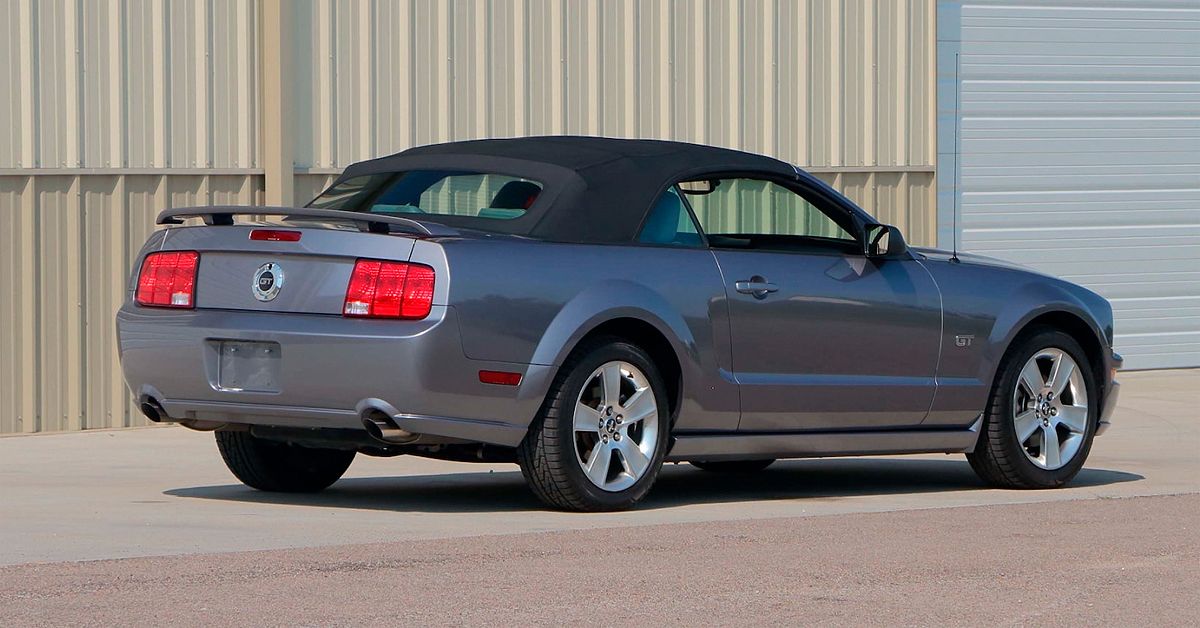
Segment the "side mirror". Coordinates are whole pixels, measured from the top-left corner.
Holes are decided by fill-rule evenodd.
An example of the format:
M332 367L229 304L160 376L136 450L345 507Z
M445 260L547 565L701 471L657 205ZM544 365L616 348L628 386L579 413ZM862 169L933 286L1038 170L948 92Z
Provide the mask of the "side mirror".
M878 224L866 225L864 232L863 252L867 258L891 258L903 256L907 252L908 248L899 229L893 226Z

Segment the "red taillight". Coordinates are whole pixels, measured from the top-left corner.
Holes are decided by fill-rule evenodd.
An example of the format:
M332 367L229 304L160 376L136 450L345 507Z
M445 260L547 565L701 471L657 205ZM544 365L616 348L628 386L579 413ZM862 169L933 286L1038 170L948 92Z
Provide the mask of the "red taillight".
M193 308L195 304L195 284L199 253L192 251L153 252L144 259L139 275L136 296L136 303L144 306L182 308Z
M285 230L255 229L250 232L250 239L257 241L274 241L295 242L301 239L302 232Z
M343 311L344 316L359 317L419 319L426 317L431 309L434 289L435 273L433 268L419 264L361 259L356 261L347 290Z

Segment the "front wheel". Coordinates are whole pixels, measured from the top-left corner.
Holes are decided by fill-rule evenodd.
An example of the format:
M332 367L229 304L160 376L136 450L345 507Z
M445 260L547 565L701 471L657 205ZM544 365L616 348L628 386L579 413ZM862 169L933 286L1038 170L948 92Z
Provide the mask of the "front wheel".
M349 467L355 455L356 451L304 447L255 437L249 431L217 431L215 435L218 448L228 468L243 483L258 490L274 492L292 492L296 493L321 491L337 481Z
M998 372L976 450L966 456L975 472L990 485L1006 488L1052 488L1064 485L1080 471L1090 450L1098 419L1097 383L1080 345L1069 335L1053 329L1041 329L1019 340L1004 358Z
M532 491L549 506L567 510L586 511L628 510L648 494L662 464L669 438L668 400L665 385L653 361L641 348L620 339L608 338L594 341L576 350L564 365L531 429L517 451L519 464Z

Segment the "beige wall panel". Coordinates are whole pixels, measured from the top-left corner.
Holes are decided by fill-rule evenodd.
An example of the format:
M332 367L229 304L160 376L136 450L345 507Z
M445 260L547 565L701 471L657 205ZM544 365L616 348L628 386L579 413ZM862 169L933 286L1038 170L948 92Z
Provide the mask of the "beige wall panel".
M26 74L22 66L22 57L29 52L26 46L22 46L21 32L24 25L19 3L10 0L0 0L0 84L8 88L6 97L0 98L0 168L15 168L21 166L20 159L23 152L22 147L21 129L24 123L24 100L11 95Z
M891 173L887 172L867 173L842 173L818 172L816 176L850 198L881 221L899 227L910 244L928 246L934 245L936 224L934 213L934 176L932 172Z
M933 0L767 0L686 2L615 0L521 0L500 4L476 0L443 2L302 0L294 4L298 167L330 168L432 142L481 137L565 133L681 139L764 152L800 165L879 169L933 166Z
M162 27L164 4L153 0L131 0L126 4L124 48L126 63L122 77L125 91L123 119L131 130L125 136L125 165L140 167L165 167L167 163L167 149L168 141L166 127L168 113L166 83L165 47L166 33Z
M67 0L27 2L25 10L31 17L33 36L33 58L36 62L33 91L27 94L18 94L26 99L25 105L34 111L36 152L25 164L47 167L70 167L80 165L80 148L83 143L80 129L80 114L78 100L80 72L78 44L79 26L74 3Z
M147 424L137 412L121 379L112 321L125 296L134 256L152 230L154 217L164 208L173 205L244 204L263 203L262 177L241 175L112 175L81 175L0 176L0 295L0 342L0 424L0 433L71 430Z
M907 107L903 117L898 117L888 135L897 138L902 149L906 147L908 156L903 163L916 164L936 164L936 9L934 0L907 0L910 9L903 25L893 23L891 27L905 29L905 47L907 58L907 85L894 94L895 102L903 102ZM935 209L930 205L931 218Z
M82 215L77 178L67 176L37 177L34 183L34 218L37 232L35 261L38 278L35 294L23 295L27 301L38 301L39 336L40 405L38 409L40 430L79 429L82 424L83 321L81 316L83 259L77 247L81 243Z
M208 108L211 124L207 134L212 147L209 163L214 167L244 168L257 166L259 93L258 9L255 3L238 0L217 0L208 5L210 28L205 54L210 61L202 66L210 75L212 87Z
M258 3L239 0L202 0L183 2L164 0L2 0L0 7L0 80L7 94L0 104L0 168L121 168L125 167L228 168L256 168L258 133Z
M127 218L125 225L125 236L131 248L140 246L156 228L154 222L158 213L167 206L166 195L167 177L152 175L132 175L124 177L124 206ZM135 251L130 251L131 257Z
M126 426L128 422L130 399L120 373L115 334L111 332L113 317L123 299L132 248L141 246L126 239L125 228L129 218L123 202L125 181L123 176L90 176L79 179L83 218L80 251L83 264L83 368L79 379L83 394L82 425L88 428Z
M37 302L31 298L36 286L36 225L34 221L32 179L24 177L0 177L0 294L6 298L0 298L0 414L0 434L33 431L38 428L37 418L38 390L37 384L38 350Z

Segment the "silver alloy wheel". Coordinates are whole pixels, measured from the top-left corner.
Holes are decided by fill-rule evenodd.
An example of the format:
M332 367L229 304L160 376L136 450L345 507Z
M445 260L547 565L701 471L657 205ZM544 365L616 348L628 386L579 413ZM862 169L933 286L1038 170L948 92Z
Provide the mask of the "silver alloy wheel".
M611 492L622 491L634 485L649 469L657 447L659 414L654 392L645 374L632 364L622 361L612 361L600 366L586 379L574 409L573 420L573 439L577 460L588 479L600 489Z
M1022 369L1013 393L1012 407L1016 438L1027 458L1040 468L1048 470L1058 469L1069 463L1079 451L1084 441L1089 414L1085 374L1070 355L1058 348L1044 348L1028 360Z

